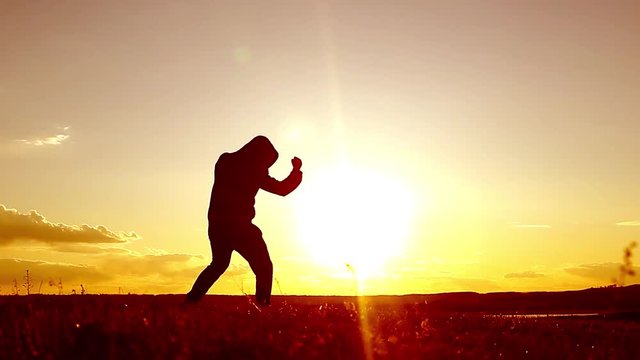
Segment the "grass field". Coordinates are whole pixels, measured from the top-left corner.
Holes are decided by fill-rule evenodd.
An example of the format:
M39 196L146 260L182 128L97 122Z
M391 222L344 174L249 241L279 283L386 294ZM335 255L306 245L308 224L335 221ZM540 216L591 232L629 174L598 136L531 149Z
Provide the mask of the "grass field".
M181 306L182 297L177 295L70 295L0 296L0 359L61 358L117 359L134 358L195 359L203 358L226 359L427 359L640 359L640 322L632 317L598 316L564 317L534 317L508 316L483 312L434 311L420 297L371 299L359 302L357 298L341 297L275 297L271 308L260 311L243 296L207 296L201 303L185 308Z

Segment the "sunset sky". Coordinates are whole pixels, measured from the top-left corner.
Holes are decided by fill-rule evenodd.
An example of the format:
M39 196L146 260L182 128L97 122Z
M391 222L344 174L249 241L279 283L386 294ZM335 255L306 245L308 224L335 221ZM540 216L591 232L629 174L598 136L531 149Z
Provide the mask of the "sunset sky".
M257 197L255 222L262 230L274 263L274 294L397 294L454 291L518 291L575 289L612 284L622 260L623 248L640 238L640 4L636 1L156 1L7 1L0 3L0 294L12 294L13 278L20 284L27 268L33 276L34 292L58 293L48 280L62 281L66 294L84 284L90 293L185 293L210 259L206 216L216 159L221 153L235 151L257 134L267 135L281 154L270 175L282 179L289 173L293 155L303 160L304 181L296 191L284 198L262 192ZM218 294L254 293L254 278L245 261L235 253L229 270L209 291Z

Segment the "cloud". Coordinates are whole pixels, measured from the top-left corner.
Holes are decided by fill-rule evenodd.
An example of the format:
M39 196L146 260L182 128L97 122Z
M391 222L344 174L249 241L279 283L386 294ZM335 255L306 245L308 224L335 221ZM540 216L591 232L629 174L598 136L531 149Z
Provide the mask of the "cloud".
M107 281L113 277L107 272L103 271L94 266L47 262L45 261L35 261L19 259L0 259L0 283L6 284L11 283L15 278L19 284L23 284L24 271L28 269L34 282L37 282L51 278L56 279L61 279L63 284L70 283L89 283Z
M526 272L513 273L509 273L505 275L504 276L505 279L516 278L516 279L529 278L535 278L546 277L546 275L532 271L524 271Z
M176 277L174 276L186 276L191 277L195 275L204 268L202 261L202 257L186 254L165 254L161 255L149 254L145 255L137 254L131 254L129 255L114 255L105 257L102 261L101 266L109 269L109 271L120 275L145 276L156 276L158 275Z
M567 268L563 270L570 274L586 278L600 280L606 282L611 282L619 276L621 264L619 263L609 263L586 264ZM640 267L634 266L635 273L640 273Z
M115 284L139 293L178 293L188 291L198 275L205 267L208 261L201 256L186 254L143 254L119 255L109 254L101 258L98 262L98 268L113 274L115 278L107 284L102 284L102 289L111 286L113 290ZM248 279L247 283L250 287L253 281L246 278L253 276L250 269L246 264L231 264L222 276L216 283L216 293L225 287L224 293L237 293L242 290L244 281Z
M51 136L39 137L28 139L18 139L17 141L27 145L40 147L45 146L55 146L60 145L71 137L67 133L71 126L66 126L60 129L61 133Z
M633 221L624 221L616 223L616 225L621 226L640 226L640 220L635 220Z
M67 140L71 136L64 134L59 134L54 136L42 138L37 138L30 140L23 139L17 140L27 145L39 146L50 145L61 145L63 141Z
M251 273L250 267L248 265L242 264L231 264L227 270L224 274L226 276L244 276Z
M23 214L14 209L9 209L0 203L0 245L5 245L19 239L30 239L51 244L64 243L126 243L139 238L134 232L117 234L113 232L101 225L96 226L82 225L68 225L60 223L53 223L49 221L35 210L31 210L29 214Z
M541 229L547 229L551 228L551 225L545 224L523 224L519 222L512 222L511 225L512 227L519 228Z
M94 292L114 292L120 287L132 289L136 292L174 292L178 289L183 289L192 284L199 272L203 269L205 265L202 257L188 254L143 255L133 252L125 254L121 253L89 254L82 257L82 261L87 261L92 264L79 264L61 263L36 260L12 259L0 259L0 287L5 294L15 278L20 286L24 281L25 270L29 270L33 283L38 285L42 281L47 285L50 278L57 283L59 278L65 286L65 293L69 293L71 288L83 284L88 287ZM225 275L230 276L245 275L251 272L246 265L238 265L232 264ZM43 286L42 293L58 292L50 289ZM37 292L34 288L31 293Z
M57 243L59 244L53 244L53 246L47 248L48 251L54 251L66 253L93 254L130 254L134 253L131 250L119 247L104 247L91 244L83 244L73 243L69 244L63 243L64 244Z
M208 262L204 257L188 254L141 254L121 255L109 254L101 258L98 262L98 268L115 276L114 280L102 285L103 287L116 285L125 287L139 293L166 293L187 292L200 272L204 269ZM216 283L217 291L226 288L223 292L236 294L243 289L245 282L251 288L253 275L249 267L245 264L231 264L222 276Z

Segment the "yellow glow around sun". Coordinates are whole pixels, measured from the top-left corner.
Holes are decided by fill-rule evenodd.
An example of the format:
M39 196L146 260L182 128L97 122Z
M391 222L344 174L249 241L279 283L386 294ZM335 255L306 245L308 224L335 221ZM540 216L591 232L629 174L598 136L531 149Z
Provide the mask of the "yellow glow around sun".
M353 269L359 278L371 277L381 272L386 261L391 257L400 253L409 231L413 210L412 195L407 186L391 177L373 171L361 170L347 166L342 166L311 175L305 175L305 180L295 204L299 229L299 238L317 264L344 269Z

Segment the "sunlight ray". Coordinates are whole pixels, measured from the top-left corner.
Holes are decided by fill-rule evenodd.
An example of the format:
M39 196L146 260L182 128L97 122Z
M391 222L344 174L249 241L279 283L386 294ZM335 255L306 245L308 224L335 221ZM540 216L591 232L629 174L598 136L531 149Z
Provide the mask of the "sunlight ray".
M344 163L347 161L344 129L344 125L339 78L336 62L336 56L335 45L332 26L330 15L330 3L324 2L319 2L319 11L322 41L327 69L329 92L329 100L331 109L332 123L335 138L333 143L335 147L336 155L340 163ZM363 348L365 356L367 360L373 359L372 349L369 334L371 333L368 322L368 316L364 297L360 296L360 282L354 269L348 265L353 272L357 285L358 310Z

